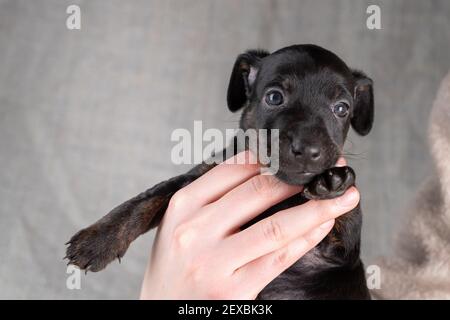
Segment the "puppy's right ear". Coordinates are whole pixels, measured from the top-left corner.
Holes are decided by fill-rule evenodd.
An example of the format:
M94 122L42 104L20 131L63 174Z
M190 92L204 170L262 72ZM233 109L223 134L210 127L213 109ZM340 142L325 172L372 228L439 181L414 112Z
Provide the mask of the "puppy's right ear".
M269 55L269 52L262 50L251 50L239 55L237 58L233 68L229 83L227 95L227 101L230 111L234 112L243 107L250 95L259 67L261 59Z

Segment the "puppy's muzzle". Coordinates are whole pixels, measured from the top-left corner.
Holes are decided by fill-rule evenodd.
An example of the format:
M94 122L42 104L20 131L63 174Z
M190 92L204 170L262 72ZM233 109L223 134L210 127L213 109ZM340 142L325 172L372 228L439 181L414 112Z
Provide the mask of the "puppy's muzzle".
M282 143L285 145L281 147L283 148L286 159L285 163L289 171L295 171L305 173L319 173L329 168L334 163L338 148L327 134L327 129L315 126L310 126L304 127L298 126L300 127L292 128L286 132L286 138Z

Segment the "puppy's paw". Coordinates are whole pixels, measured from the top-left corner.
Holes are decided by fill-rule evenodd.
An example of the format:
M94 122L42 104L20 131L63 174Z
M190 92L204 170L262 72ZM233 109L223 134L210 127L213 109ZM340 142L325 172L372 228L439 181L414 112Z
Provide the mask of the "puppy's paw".
M347 189L354 185L355 181L355 174L352 168L345 166L343 167L334 167L325 171L322 174L318 175L310 182L304 187L303 194L306 198L311 200L316 199L330 199L335 198L344 194Z
M97 272L105 268L109 263L117 258L120 263L120 258L124 255L128 247L128 242L119 239L117 230L113 230L114 226L106 224L97 223L89 227L78 232L69 240L65 258L69 260L68 264L77 265L81 270Z

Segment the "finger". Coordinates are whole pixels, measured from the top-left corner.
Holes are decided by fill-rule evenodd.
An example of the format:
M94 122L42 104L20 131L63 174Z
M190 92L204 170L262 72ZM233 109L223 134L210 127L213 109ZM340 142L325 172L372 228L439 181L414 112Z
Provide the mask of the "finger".
M233 188L259 173L260 168L255 159L252 153L248 151L244 151L229 159L215 167L176 193L174 198L179 200L183 206L187 205L191 208L199 208L207 204L216 200Z
M255 291L255 294L259 293L263 288L284 271L297 261L309 251L322 241L331 230L334 224L334 218L317 227L305 234L297 238L282 248L261 257L247 264L235 271L234 276L234 280L243 285L242 290Z
M234 256L232 263L238 268L243 265L266 254L278 249L282 247L294 239L308 232L314 228L327 221L348 212L357 206L359 199L359 194L355 187L348 189L345 194L335 199L323 200L311 200L302 205L284 210L264 219L244 230L234 234L225 239L222 244L224 252L227 252L227 256Z
M347 165L347 162L344 157L340 157L336 163L336 167L342 167Z
M289 185L270 175L257 175L230 191L217 201L202 209L209 218L205 218L211 226L216 226L218 231L224 235L239 228L246 223L274 205L300 192L303 187Z

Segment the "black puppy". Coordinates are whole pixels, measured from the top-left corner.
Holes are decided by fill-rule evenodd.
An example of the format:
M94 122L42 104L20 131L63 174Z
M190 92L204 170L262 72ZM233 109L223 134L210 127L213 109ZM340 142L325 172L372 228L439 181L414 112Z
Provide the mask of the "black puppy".
M315 45L293 45L270 54L264 51L252 50L238 56L232 71L227 97L229 109L234 112L244 107L240 123L241 129L279 129L279 169L275 176L290 184L305 185L302 197L296 195L264 212L258 219L268 216L282 209L301 204L310 199L327 199L339 196L354 184L355 175L350 167L333 167L340 155L350 126L361 135L366 135L372 127L374 108L372 81L361 72L352 70L333 53ZM267 286L258 296L263 299L370 299L360 255L361 212L359 207L337 219L334 228L322 242ZM141 234L158 225L173 194L215 166L203 163L184 174L160 183L117 207L93 225L76 233L68 243L67 258L74 264L85 270L100 271L111 261L124 255L130 243Z

